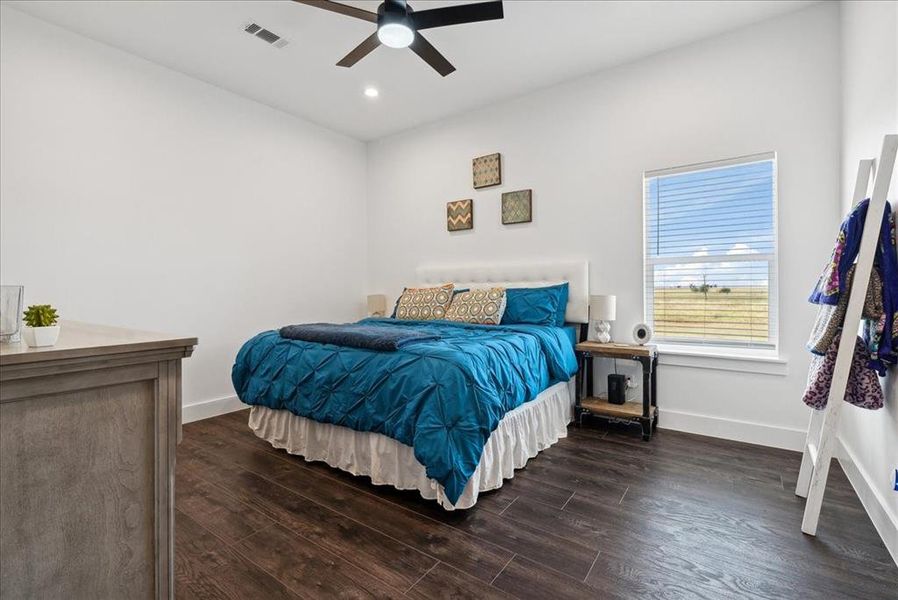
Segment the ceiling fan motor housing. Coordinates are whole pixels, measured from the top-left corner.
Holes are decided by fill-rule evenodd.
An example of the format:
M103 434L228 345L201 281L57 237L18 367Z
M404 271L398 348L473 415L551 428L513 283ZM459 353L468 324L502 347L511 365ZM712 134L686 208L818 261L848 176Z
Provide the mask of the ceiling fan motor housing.
M407 16L414 12L413 8L406 3L393 0L388 0L381 3L377 10L378 20L378 27L384 24L391 23L398 23L406 26L412 29L412 22Z

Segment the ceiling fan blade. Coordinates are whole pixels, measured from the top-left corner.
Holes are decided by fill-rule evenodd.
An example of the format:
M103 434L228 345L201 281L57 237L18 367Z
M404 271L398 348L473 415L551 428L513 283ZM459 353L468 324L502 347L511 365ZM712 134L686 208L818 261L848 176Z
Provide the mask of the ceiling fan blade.
M413 12L410 16L416 30L447 26L482 21L500 19L504 17L503 5L501 0L437 8Z
M377 23L377 14L369 11L352 6L339 3L328 0L293 0L294 2L319 8L374 23Z
M380 42L376 31L350 52L342 59L337 64L337 66L346 67L351 67L379 46Z
M442 76L444 77L456 70L454 66L421 35L416 32L413 43L408 47L413 51L433 68Z

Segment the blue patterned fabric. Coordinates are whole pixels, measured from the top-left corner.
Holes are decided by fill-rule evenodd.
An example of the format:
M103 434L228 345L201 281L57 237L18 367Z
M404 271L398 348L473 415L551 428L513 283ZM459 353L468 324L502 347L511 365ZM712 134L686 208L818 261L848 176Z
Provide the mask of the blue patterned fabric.
M443 485L450 502L456 502L477 466L488 437L507 412L531 400L552 384L570 379L578 369L573 349L564 328L526 325L477 325L436 321L398 321L390 319L366 319L359 322L372 327L402 328L441 338L437 340L412 342L395 352L381 352L284 339L275 331L262 332L247 342L238 353L231 377L237 394L244 403L286 410L314 420L383 434L412 447L418 461L425 466L427 475Z
M898 364L898 259L896 255L896 239L895 222L890 203L886 201L884 209L875 253L874 266L879 272L883 287L883 317L877 322L866 322L864 328L864 340L870 353L869 367L877 371L880 376L885 376L887 368ZM843 293L847 291L848 272L858 255L870 198L859 201L842 223L831 258L810 295L809 302L816 304L837 305Z
M281 337L298 340L373 350L386 351L395 351L410 343L418 341L438 339L436 335L423 333L405 328L399 328L393 329L357 323L344 324L322 323L298 324L282 327L279 331Z
M559 285L535 288L507 288L506 293L506 307L501 324L526 324L563 326L565 321L565 314L569 291L567 282Z

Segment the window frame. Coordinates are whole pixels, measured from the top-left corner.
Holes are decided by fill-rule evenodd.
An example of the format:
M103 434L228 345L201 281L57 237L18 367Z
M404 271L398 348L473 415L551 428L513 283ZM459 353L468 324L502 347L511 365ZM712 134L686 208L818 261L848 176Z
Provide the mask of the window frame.
M728 341L705 338L666 337L658 338L656 343L687 354L718 355L726 357L779 357L780 344L779 275L778 162L776 151L770 151L718 160L706 161L666 168L643 171L642 201L643 231L642 239L643 253L643 315L646 323L654 329L654 300L649 294L654 290L654 266L661 264L704 264L716 262L734 262L739 260L739 255L699 256L677 256L658 258L649 258L648 237L649 222L648 207L648 186L651 179L685 173L694 173L741 165L770 161L772 165L772 195L773 253L744 255L754 262L766 261L768 265L768 343Z

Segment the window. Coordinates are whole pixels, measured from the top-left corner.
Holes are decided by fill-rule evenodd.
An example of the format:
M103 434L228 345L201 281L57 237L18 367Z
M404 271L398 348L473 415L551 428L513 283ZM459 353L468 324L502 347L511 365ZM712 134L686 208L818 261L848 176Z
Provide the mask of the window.
M776 208L776 160L774 152L759 155L648 172L644 174L645 244L645 301L647 322L653 327L656 341L682 345L775 350L777 345Z

